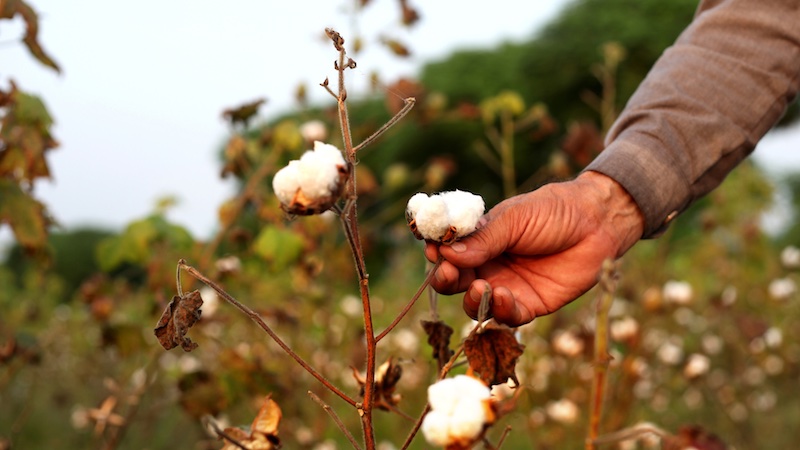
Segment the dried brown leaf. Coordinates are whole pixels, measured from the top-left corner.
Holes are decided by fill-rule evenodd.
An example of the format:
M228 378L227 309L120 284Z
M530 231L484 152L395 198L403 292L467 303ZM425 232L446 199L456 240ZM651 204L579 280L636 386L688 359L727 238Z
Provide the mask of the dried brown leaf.
M275 401L271 399L271 395L267 395L264 400L264 402L251 425L251 434L255 435L260 434L268 437L271 436L277 440L278 429L282 416L282 412L279 406Z
M411 54L409 47L399 41L399 40L387 38L382 40L382 43L395 55L399 57L409 57Z
M472 334L464 343L464 351L467 357L471 370L481 379L490 386L505 383L509 378L519 385L515 372L516 362L524 351L524 346L519 343L514 335L514 330L506 326L490 322L481 332Z
M437 361L438 366L440 370L448 362L454 353L450 348L450 340L453 333L453 329L441 321L420 321L425 332L428 336L428 344L431 345L433 351L432 354L433 359Z
M280 441L278 437L278 427L282 417L282 413L280 408L276 402L271 399L271 395L267 395L262 406L251 425L249 433L239 428L231 427L225 429L224 432L232 439L236 441L236 443L225 437L222 450L232 450L244 448L251 450L275 450L281 447Z
M200 295L199 291L195 290L181 297L176 295L169 304L162 315L154 330L155 335L158 339L160 343L167 351L179 345L187 352L191 351L198 347L198 344L192 342L190 338L186 337L188 331L200 318L203 301Z

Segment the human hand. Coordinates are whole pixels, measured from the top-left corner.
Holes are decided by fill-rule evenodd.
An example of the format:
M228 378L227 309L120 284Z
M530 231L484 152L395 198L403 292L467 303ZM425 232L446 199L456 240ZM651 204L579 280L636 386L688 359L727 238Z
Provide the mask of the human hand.
M603 261L608 258L618 258L642 237L644 219L638 207L628 193L615 180L596 172L585 172L572 181L546 185L535 191L510 198L497 205L482 218L477 231L449 246L428 242L425 249L426 258L435 262L441 255L444 259L431 284L441 294L465 292L463 306L468 315L476 318L481 297L488 282L492 295L491 315L498 321L513 326L525 324L537 317L551 313L575 299L595 285Z

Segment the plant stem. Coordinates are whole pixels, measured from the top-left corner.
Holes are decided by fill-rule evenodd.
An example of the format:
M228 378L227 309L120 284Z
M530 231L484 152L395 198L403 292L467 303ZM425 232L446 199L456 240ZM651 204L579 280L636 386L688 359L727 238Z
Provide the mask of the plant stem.
M600 290L596 306L597 310L596 315L594 361L594 372L588 435L585 445L586 450L594 450L599 431L599 427L602 410L605 384L608 366L611 358L608 352L608 345L609 311L613 302L616 285L615 263L608 259L603 262L600 277L599 286Z
M376 337L376 343L385 337L391 330L395 328L400 321L404 318L422 294L433 278L436 272L442 263L444 258L440 255L439 259L431 269L414 295L404 308L389 326Z
M329 35L339 51L339 58L336 67L338 74L338 86L337 105L339 118L346 158L350 168L345 194L346 204L341 216L346 236L352 251L359 279L359 285L363 311L365 339L366 343L366 358L365 383L362 403L356 405L361 418L366 450L373 450L375 446L375 440L372 414L374 403L374 384L376 365L376 342L371 309L368 274L366 269L357 221L356 158L349 121L346 100L347 96L344 79L344 71L349 67L355 67L355 63L349 60L345 64L346 52L342 45L343 41L338 33L330 30Z
M501 128L502 138L500 142L500 146L501 164L504 193L506 198L513 197L516 193L516 180L514 150L514 125L513 118L510 111L503 111L501 114Z
M356 406L357 402L333 385L289 347L264 321L260 315L245 305L236 300L221 287L198 271L193 267L188 265L185 260L181 259L178 264L181 268L217 292L220 296L245 314L258 325L291 357L302 367L332 392L337 395L352 406Z

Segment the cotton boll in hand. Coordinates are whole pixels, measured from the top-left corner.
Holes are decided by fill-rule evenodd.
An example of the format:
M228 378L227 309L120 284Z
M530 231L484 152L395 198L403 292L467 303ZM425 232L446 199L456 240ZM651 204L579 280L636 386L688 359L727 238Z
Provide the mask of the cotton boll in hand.
M448 206L449 224L457 229L457 233L456 237L463 237L473 232L476 228L478 222L485 210L485 204L482 197L464 191L456 190L441 194Z
M406 216L412 231L418 239L425 239L448 244L473 232L484 212L485 204L480 196L463 191L457 190L429 196L423 193L416 194L409 199L406 211Z
M450 229L448 211L447 205L442 197L438 196L433 196L424 202L416 214L416 220L417 230L423 238L436 241L440 241Z

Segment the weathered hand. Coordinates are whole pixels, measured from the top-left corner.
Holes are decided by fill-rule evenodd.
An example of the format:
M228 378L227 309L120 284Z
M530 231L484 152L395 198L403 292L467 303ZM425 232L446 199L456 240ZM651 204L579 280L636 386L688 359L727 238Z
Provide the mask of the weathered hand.
M434 262L441 254L445 259L431 285L442 294L465 292L463 306L468 315L476 317L481 296L488 282L492 290L491 315L500 322L515 326L530 322L536 317L551 313L575 299L595 285L603 261L608 258L618 258L640 239L643 229L643 217L633 200L621 186L609 177L595 172L585 172L573 181L546 185L535 191L510 198L497 205L482 218L479 231L450 246L427 243L425 251L426 257Z

